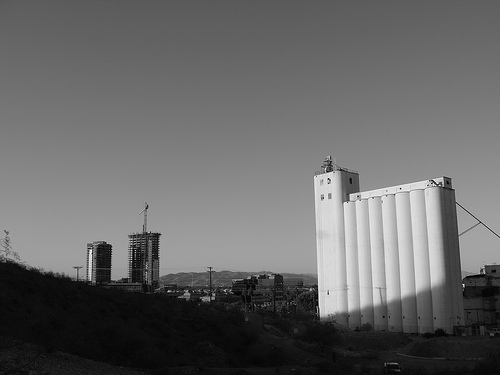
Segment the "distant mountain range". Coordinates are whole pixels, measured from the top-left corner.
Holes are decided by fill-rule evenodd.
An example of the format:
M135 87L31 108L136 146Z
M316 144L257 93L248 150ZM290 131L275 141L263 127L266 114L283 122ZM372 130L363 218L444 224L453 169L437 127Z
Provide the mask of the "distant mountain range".
M474 272L463 271L462 269L461 275L462 279L466 277L467 276L479 274L479 272L473 273Z
M184 272L172 274L168 274L160 277L160 284L176 284L179 286L209 286L209 271L206 272ZM252 272L230 271L225 270L221 271L212 271L212 287L227 286L232 286L232 279L244 279L253 275L272 274L276 272L266 271ZM303 280L305 286L317 285L317 275L311 274L279 273L283 276L284 280L291 279L299 279Z
M179 286L188 286L203 287L209 285L209 273L208 272L184 272L172 274L168 274L160 277L160 284L176 284ZM252 272L232 271L224 270L222 271L216 271L212 272L212 283L213 287L228 286L232 286L232 279L243 279L253 275L272 274L275 272L267 271ZM302 279L305 286L317 285L317 275L312 274L281 273L284 279ZM462 271L462 279L466 276L474 274L466 271Z

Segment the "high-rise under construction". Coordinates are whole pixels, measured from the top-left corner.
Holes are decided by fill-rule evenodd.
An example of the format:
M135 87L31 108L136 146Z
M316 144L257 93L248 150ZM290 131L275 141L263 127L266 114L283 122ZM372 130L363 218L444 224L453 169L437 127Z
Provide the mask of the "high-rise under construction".
M134 233L129 235L129 240L128 261L129 265L128 274L128 281L134 283L141 283L145 286L145 290L153 290L158 287L159 279L159 247L160 233L146 232Z

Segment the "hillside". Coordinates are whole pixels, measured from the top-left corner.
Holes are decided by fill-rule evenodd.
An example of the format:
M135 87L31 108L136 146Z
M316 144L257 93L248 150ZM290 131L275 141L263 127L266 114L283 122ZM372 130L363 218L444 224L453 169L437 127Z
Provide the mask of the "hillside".
M0 374L5 373L10 362L21 363L27 358L37 358L35 362L45 370L39 373L61 374L64 368L73 367L75 374L130 373L120 368L137 368L152 374L177 374L195 368L216 368L215 373L221 373L222 369L245 369L246 373L262 373L263 369L272 369L279 363L299 369L305 363L314 368L301 373L316 373L315 367L326 360L314 344L312 351L301 349L298 341L287 339L293 334L292 323L281 319L263 311L246 322L241 303L231 304L202 304L169 298L167 293L150 294L130 293L89 286L82 282L74 282L67 276L35 270L19 264L0 262ZM115 372L108 369L99 372L99 362L118 367ZM280 328L271 328L276 323Z
M257 340L258 336L245 325L242 313L238 310L228 310L222 307L190 303L168 299L162 294L150 295L112 291L86 285L51 273L46 274L30 270L13 263L0 263L0 336L9 337L43 346L47 351L62 351L95 360L125 366L144 368L156 368L165 366L204 365L232 366L250 361L245 352L248 345Z
M316 337L309 337L310 342L291 339L295 328L300 327L301 332L307 332L307 323L299 323L296 319L288 320L273 317L272 313L251 314L247 323L240 307L235 309L227 305L210 304L199 304L167 298L167 294L150 295L112 291L86 285L55 274L39 272L13 263L0 263L0 374L7 363L5 358L29 358L42 352L37 361L46 371L41 373L61 374L62 368L73 368L75 374L99 374L98 362L120 367L115 371L108 368L101 373L125 374L121 367L137 368L152 374L177 374L197 368L209 373L208 369L218 369L211 373L225 373L222 369L245 369L235 373L262 374L267 368L273 372L276 366L282 366L301 374L315 374L332 366L329 353L319 350ZM30 343L19 345L11 342Z
M442 357L458 359L486 357L490 362L480 361L482 374L496 373L485 371L484 364L495 370L498 366L499 340L486 338L461 338L449 337L426 339L421 337L389 332L356 332L329 324L319 324L295 315L287 319L262 311L244 316L238 305L200 304L167 298L167 294L146 294L111 291L72 281L67 277L31 270L17 264L0 262L0 374L7 373L10 365L34 358L32 363L42 370L17 372L35 374L67 374L70 368L73 375L106 374L133 375L143 372L156 375L199 372L209 374L271 374L277 369L282 373L311 374L335 372L339 374L368 373L379 370L383 360L396 360L414 368L433 369L437 364L412 357ZM440 362L439 366L446 368L462 368L465 362ZM466 362L470 370L475 366L475 362ZM337 354L337 359L332 361L332 352Z
M176 284L179 286L209 286L209 272L181 272L183 273L168 274L160 277L160 284ZM212 284L214 287L227 286L232 286L232 279L243 279L252 275L269 274L275 273L270 271L249 272L239 271L232 271L224 270L222 271L212 272ZM288 279L303 279L304 285L309 286L317 284L317 275L309 274L281 273L285 281Z

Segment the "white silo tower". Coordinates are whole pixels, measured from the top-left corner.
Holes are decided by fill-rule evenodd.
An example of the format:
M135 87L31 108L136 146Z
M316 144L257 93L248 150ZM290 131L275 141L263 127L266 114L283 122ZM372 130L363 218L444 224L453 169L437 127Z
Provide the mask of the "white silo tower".
M320 317L325 318L331 317L341 324L348 325L348 302L344 215L343 203L347 201L349 194L359 190L359 178L357 172L338 167L332 160L331 157L327 157L320 171L315 174L314 179L316 226L317 257L318 265L318 289Z
M359 174L339 167L328 157L314 179L318 273L319 314L322 319L333 318L336 322L355 329L368 324L377 330L416 333L432 332L439 327L452 334L454 327L463 325L463 304L461 290L461 277L455 197L450 178L444 177L364 192L359 192Z

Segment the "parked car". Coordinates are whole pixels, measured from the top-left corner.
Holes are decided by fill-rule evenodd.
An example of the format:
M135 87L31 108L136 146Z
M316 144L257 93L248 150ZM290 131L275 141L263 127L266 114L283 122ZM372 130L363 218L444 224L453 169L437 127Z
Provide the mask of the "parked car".
M398 363L394 362L385 362L384 365L384 373L387 374L400 374L401 372L401 368Z
M489 330L489 335L492 336L500 336L500 328L493 328Z

